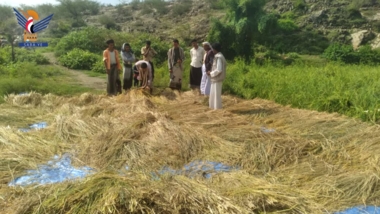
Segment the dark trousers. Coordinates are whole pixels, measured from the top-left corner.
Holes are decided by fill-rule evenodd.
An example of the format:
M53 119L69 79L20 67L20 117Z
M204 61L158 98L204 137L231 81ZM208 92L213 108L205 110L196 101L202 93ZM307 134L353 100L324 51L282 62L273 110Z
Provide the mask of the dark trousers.
M154 66L153 62L149 61L150 66L151 64L152 72L152 81L154 78Z
M110 73L108 74L107 89L107 94L111 96L112 95L117 95L118 92L122 93L121 92L121 82L119 76L119 72L118 74L116 63L115 65L111 65Z

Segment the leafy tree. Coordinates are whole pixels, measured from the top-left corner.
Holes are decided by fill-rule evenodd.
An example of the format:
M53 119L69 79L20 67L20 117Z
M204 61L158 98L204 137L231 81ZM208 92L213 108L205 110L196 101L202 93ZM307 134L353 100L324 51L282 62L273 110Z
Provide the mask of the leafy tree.
M0 18L1 22L2 22L11 17L14 18L15 18L14 14L13 13L12 7L0 5Z
M235 55L242 56L246 61L250 61L253 57L254 52L253 47L254 41L258 39L261 33L265 30L267 19L265 19L266 15L263 8L267 0L222 0L227 9L227 15L225 20L221 21L217 20L213 20L213 22L208 39L211 41L217 41L221 43L225 50L227 50ZM233 55L229 54L225 56L232 60Z
M5 37L11 46L12 61L15 62L16 58L15 57L15 53L14 48L17 42L17 38L21 35L22 35L23 30L20 26L19 28L16 20L16 18L12 19L8 19L0 23L0 30L1 28L0 34L5 36Z

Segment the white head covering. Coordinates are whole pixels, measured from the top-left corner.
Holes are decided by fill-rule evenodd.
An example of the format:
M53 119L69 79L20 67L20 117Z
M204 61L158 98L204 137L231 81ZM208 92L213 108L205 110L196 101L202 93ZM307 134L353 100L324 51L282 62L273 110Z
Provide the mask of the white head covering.
M208 42L203 42L202 45L208 45L212 51L212 47L210 43Z

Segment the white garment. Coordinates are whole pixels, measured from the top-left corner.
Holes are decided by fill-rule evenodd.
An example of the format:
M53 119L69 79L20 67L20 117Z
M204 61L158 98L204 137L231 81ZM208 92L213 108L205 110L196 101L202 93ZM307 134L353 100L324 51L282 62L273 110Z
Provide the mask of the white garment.
M202 77L201 84L200 88L202 96L203 95L210 95L211 80L209 76L208 76L206 72L205 63L202 67Z
M191 64L189 64L193 67L198 68L202 67L203 62L203 58L205 53L204 49L201 47L196 48L198 49L192 48L190 51L191 60Z
M223 82L212 82L211 85L211 90L209 100L209 108L214 109L221 109L222 107L222 98L221 100L222 86Z
M116 64L116 60L115 51L110 52L112 51L108 52L110 53L110 64Z
M222 74L223 70L224 72L226 68L223 66L223 62L222 59L215 57L214 59L214 63L216 63L216 67L217 68L213 67L214 70L210 72L211 79L215 81L214 79L216 79L213 77L216 77L221 74Z
M148 85L151 87L153 87L152 80L152 68L149 62L144 60L139 60L139 61L135 63L135 65L137 68L138 69L139 69L141 64L144 63L148 64L147 65L148 71ZM139 76L136 78L139 80L141 80L141 77Z

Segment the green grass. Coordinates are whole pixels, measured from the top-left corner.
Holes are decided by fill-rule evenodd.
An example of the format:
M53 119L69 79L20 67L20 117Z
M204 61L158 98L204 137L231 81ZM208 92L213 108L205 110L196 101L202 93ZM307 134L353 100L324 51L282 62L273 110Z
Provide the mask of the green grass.
M67 76L61 71L57 68L53 66L39 65L32 63L24 62L13 64L5 66L0 66L0 103L4 102L2 94L3 95L14 93L18 93L34 91L39 92L44 94L48 93L52 93L58 95L73 95L89 91L91 91L91 89L75 85L67 84Z
M284 67L278 67L271 65L266 65L261 67L253 64L248 66L239 60L232 64L228 63L227 76L223 86L225 92L233 94L249 99L257 97L272 100L278 103L294 107L322 111L333 112L337 112L348 116L360 118L366 121L378 122L380 115L380 80L380 71L378 67L374 67L362 65L343 65L336 63L329 63L323 66L312 66L304 64L300 64Z

